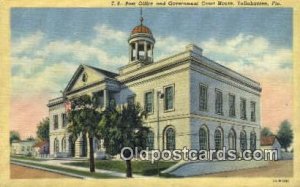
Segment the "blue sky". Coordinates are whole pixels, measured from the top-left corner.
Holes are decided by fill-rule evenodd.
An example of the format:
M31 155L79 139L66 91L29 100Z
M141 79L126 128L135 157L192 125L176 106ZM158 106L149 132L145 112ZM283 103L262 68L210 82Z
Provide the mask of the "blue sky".
M11 13L11 27L12 99L12 113L16 115L12 119L13 129L28 129L27 134L33 135L36 127L29 129L29 124L37 124L41 118L48 115L46 104L50 98L59 96L59 91L64 89L76 69L81 63L87 64L111 71L118 72L118 68L128 63L128 45L127 40L132 29L139 24L140 8L119 9L106 8L92 9L69 8L60 9L38 8L12 8ZM210 8L184 8L149 8L143 9L144 23L151 29L156 41L154 51L154 57L155 61L182 51L186 45L193 43L202 48L205 56L221 64L260 82L263 88L262 101L264 106L263 115L270 115L264 119L264 124L276 126L280 120L291 119L292 85L292 13L292 9L288 8ZM19 109L23 106L27 108L20 113Z
M202 41L212 36L218 39L222 39L232 37L241 32L247 34L262 36L271 41L275 45L282 45L287 47L291 47L292 41L292 8L277 9L263 8L241 8L237 9L223 8L205 8L192 8L186 9L180 8L176 9L162 8L149 8L144 10L145 24L150 27L154 34L158 34L162 36L167 36L172 35L179 38L185 38L191 41ZM94 35L91 31L94 26L98 24L106 24L118 30L129 33L133 26L139 24L139 9L134 8L126 9L113 9L109 8L101 9L48 9L44 8L36 9L32 8L30 9L16 8L11 10L12 22L11 26L13 39L39 30L46 33L48 40L68 39L73 40L79 38L83 40L91 39Z

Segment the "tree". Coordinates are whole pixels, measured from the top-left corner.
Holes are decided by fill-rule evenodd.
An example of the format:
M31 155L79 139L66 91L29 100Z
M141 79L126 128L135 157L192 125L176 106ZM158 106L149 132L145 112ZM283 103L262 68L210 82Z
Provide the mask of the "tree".
M68 112L68 118L69 122L71 122L68 127L68 132L71 133L72 137L76 140L79 136L80 134L84 135L88 135L89 143L89 150L90 172L95 172L94 148L93 141L95 137L99 134L97 131L97 127L100 120L101 116L100 112L97 111L97 106L93 98L88 95L83 95L73 100L72 103L71 111Z
M104 112L103 116L99 124L99 132L101 133L104 140L104 145L108 154L115 155L121 153L122 148L129 147L133 150L138 149L139 151L146 148L146 140L147 134L149 130L148 127L143 126L143 120L146 116L146 113L142 109L138 103L137 105L133 105L125 106L117 108L113 106L108 107ZM129 159L125 161L126 163L126 177L132 177L131 159ZM132 153L128 150L124 151L124 155L127 159Z
M35 138L31 136L25 139L28 141L34 141L35 139Z
M287 148L289 147L293 140L293 131L292 131L290 122L287 120L286 120L282 122L279 128L279 130L277 134L277 135L279 142L285 150L287 153Z
M20 136L18 132L16 131L10 131L10 144L14 141L19 141L20 140Z
M273 135L273 134L269 128L265 127L261 130L261 137L266 137L272 135Z
M45 141L49 141L49 118L47 117L43 119L41 120L43 121L40 121L38 126L37 129L37 133L36 131L37 137L40 139L38 140Z

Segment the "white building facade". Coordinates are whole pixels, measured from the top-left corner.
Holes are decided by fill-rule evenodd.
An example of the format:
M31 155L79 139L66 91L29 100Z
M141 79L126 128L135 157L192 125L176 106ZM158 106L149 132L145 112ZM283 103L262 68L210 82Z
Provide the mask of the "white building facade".
M144 25L141 18L141 24L133 29L128 40L129 46L129 61L128 65L121 67L118 74L86 65L80 65L64 91L65 96L70 100L84 94L98 96L99 109L103 110L112 100L119 105L135 102L142 105L148 114L145 124L151 128L148 139L149 148L170 149L181 149L185 147L192 149L220 149L224 146L229 149L235 149L239 151L246 149L257 149L260 145L261 102L260 97L261 89L260 84L207 58L202 55L202 49L192 44L188 45L182 52L158 61L154 61L154 52L155 40L150 29ZM50 154L54 156L78 157L87 156L88 148L87 138L83 135L73 141L66 129L68 124L65 112L64 101L62 97L49 100L50 136ZM95 140L95 150L104 150L101 140Z

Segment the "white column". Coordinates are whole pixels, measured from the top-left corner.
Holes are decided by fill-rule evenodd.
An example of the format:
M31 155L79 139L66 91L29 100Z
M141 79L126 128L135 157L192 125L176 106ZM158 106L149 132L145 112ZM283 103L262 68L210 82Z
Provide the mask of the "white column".
M106 108L108 106L109 102L109 94L107 89L105 89L103 90L104 94L103 95L104 99L103 97L104 101L104 107Z
M151 60L153 63L153 47L154 49L153 44L149 45L151 46Z
M144 41L144 60L147 60L148 54L147 47L147 43L148 42Z
M79 137L77 139L75 143L75 157L81 157L83 153L82 152L82 147L83 143L82 139L83 141L82 136L82 132Z
M129 62L133 61L132 60L132 50L133 52L132 44L130 44L129 47Z
M138 60L138 42L135 42L135 60Z

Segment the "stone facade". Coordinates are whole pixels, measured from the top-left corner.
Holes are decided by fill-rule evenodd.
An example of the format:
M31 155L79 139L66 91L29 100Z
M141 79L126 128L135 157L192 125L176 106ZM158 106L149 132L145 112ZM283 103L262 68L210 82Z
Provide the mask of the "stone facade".
M139 25L146 28L135 28L130 37L129 46L129 64L120 68L118 74L86 65L80 65L64 91L66 98L71 99L84 94L98 94L100 110L104 109L112 99L119 105L126 104L131 101L137 102L149 110L145 125L150 127L153 133L152 140L154 148L167 149L174 148L179 149L184 147L196 149L200 149L200 138L207 148L215 148L216 129L221 129L220 143L226 147L233 147L237 150L241 150L240 136L242 131L245 135L244 144L249 150L250 146L259 148L260 134L260 95L261 89L260 84L203 56L202 49L192 44L188 45L182 52L156 62L153 61L153 49L155 40L149 28ZM83 152L89 150L82 145L88 145L87 141L81 135L73 146L71 141L64 141L69 139L69 135L63 123L63 114L65 110L63 97L49 100L50 134L50 154L55 156L87 156ZM96 151L104 151L101 140L95 140ZM206 136L201 139L199 129L205 127ZM205 87L204 91L200 94L200 85ZM199 108L201 101L205 109ZM230 115L229 110L234 111L234 115ZM232 104L232 96L234 96L234 104ZM58 119L58 124L56 129L55 124ZM220 97L216 98L217 91ZM231 94L231 101L228 100ZM150 58L147 54L151 53ZM151 99L146 100L147 96Z

